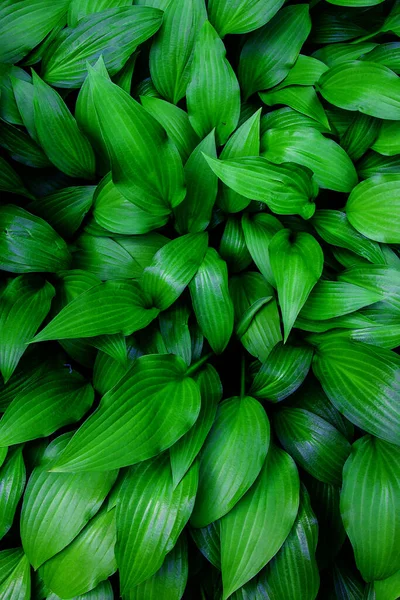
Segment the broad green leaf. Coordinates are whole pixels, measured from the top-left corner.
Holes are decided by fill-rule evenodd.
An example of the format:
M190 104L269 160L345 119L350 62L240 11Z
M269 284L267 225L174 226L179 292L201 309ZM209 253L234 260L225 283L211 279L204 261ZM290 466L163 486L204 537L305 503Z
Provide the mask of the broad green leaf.
M22 447L17 447L14 452L9 452L5 462L0 469L0 540L5 535L12 526L17 506L24 490L26 478L25 466L22 454Z
M186 586L188 575L188 553L187 542L184 532L172 550L167 554L161 567L154 575L142 583L127 591L124 597L128 600L159 600L160 597L164 600L177 600L182 598Z
M322 482L340 486L343 466L349 455L351 447L345 436L327 421L307 410L300 408L282 408L275 416L274 423L276 433L283 447L296 461L300 466L314 477Z
M297 317L301 309L305 303L312 289L322 274L324 256L320 246L313 236L305 232L295 233L286 228L276 233L269 246L270 263L276 283L279 301L282 314L284 329L284 341L286 341Z
M49 0L19 0L18 5L12 0L4 0L0 9L0 61L6 63L16 63L24 57L36 46L40 43L58 22L60 18L67 12L69 0L60 0L56 2Z
M103 398L98 409L84 423L78 430L53 469L62 472L104 471L134 464L155 456L172 445L190 429L197 419L200 409L200 392L196 383L185 374L187 367L182 359L173 355L151 355L139 357L134 363L132 367L122 378Z
M31 194L26 188L22 180L19 175L4 158L0 156L0 191L7 192L24 196L28 198L32 198Z
M399 449L391 444L369 436L364 436L353 445L352 452L344 468L340 507L344 526L352 544L358 569L367 582L389 577L399 570L400 563L397 544L400 526L400 517L397 509L400 501L400 487L399 483L400 467Z
M370 147L374 147L374 143L377 138L381 129L382 121L371 116L360 113L356 113L352 122L341 139L340 143L352 161L356 161L361 158ZM392 122L388 122L392 126L396 124Z
M229 341L233 331L234 317L233 303L230 297L228 285L228 272L226 264L213 248L209 248L195 276L189 286L193 307L197 321L204 335L214 352L218 354L222 353Z
M326 394L335 407L353 423L367 432L387 441L400 445L399 409L397 397L399 387L398 374L400 366L399 357L394 352L358 342L354 342L336 337L327 337L322 336L317 341L313 362L313 372L319 380Z
M221 559L224 599L257 574L278 551L287 537L295 521L299 505L299 478L295 464L288 454L274 446L271 446L260 473L254 484L230 512L221 519Z
M0 346L0 370L6 383L10 379L27 347L28 343L50 311L51 303L55 293L53 286L39 276L31 275L22 275L8 281L5 289L0 296L0 326L2 342Z
M260 120L261 108L244 121L244 122L231 136L223 148L220 154L220 159L236 158L246 156L258 156L260 149ZM237 192L221 183L217 201L219 206L224 212L235 213L240 211L249 205L250 199L237 193Z
M240 112L240 93L239 84L232 68L225 56L226 50L223 43L209 21L206 21L198 34L194 48L190 79L186 93L189 118L193 128L202 139L215 127L216 142L218 146L224 144L235 129L238 123Z
M260 472L268 451L270 436L270 430L268 418L261 405L253 398L246 396L230 398L219 405L216 418L203 448L200 465L199 487L191 522L194 527L203 527L223 516L231 510L252 485Z
M281 10L264 26L250 35L244 45L241 53L238 74L245 101L255 92L275 86L285 78L297 60L302 46L311 31L311 23L309 13L309 6L304 3L299 5L286 7Z
M369 290L383 294L385 298L385 303L383 306L389 314L393 313L398 316L400 307L399 297L400 281L400 271L396 268L392 268L385 265L370 265L366 264L364 265L350 268L338 275L339 280L361 286Z
M39 464L33 471L29 479L24 496L21 517L21 537L24 550L35 569L60 552L72 542L92 517L97 513L110 490L117 476L117 471L109 471L105 473L85 473L81 474L67 473L53 473L49 470L66 446L73 434L67 433L57 438L49 444Z
M8 549L0 551L0 583L4 582L16 567L23 557L23 553L22 548L16 548L12 549Z
M94 207L93 214L96 222L110 232L125 235L132 235L143 234L163 226L167 220L169 215L157 215L140 208L125 198L120 192L112 180L110 172L99 184L96 189L94 197Z
M300 54L299 55L295 63L283 81L275 87L275 91L290 86L313 86L319 79L324 72L328 70L327 65L313 57Z
M400 46L399 42L388 42L375 45L368 52L364 52L360 58L368 61L382 64L398 74L400 71Z
M252 260L252 258L247 248L243 231L240 219L235 215L231 215L227 219L222 237L220 243L219 252L223 260L226 261L230 271L234 273L239 272L248 267Z
M28 560L21 550L16 556L16 551L12 550L5 550L4 553L8 553L5 562L5 572L2 573L2 564L3 561L0 553L0 597L5 600L30 600L31 596L31 586L30 565ZM15 554L10 554L15 552Z
M35 65L40 62L50 46L61 30L66 26L67 22L67 15L64 11L55 25L44 39L25 57L23 61L23 65L26 66Z
M272 350L267 359L256 373L250 392L256 398L268 400L274 402L278 402L290 395L302 384L310 369L312 358L312 348L305 346L291 346L278 343Z
M77 26L78 22L84 17L101 12L111 8L131 6L133 1L129 0L71 0L68 9L68 26L72 28Z
M206 160L204 155L210 156L216 159L215 133L213 129L197 146L193 151L187 161L184 167L186 186L186 195L183 201L174 211L176 223L176 228L179 233L197 233L205 230L209 224L211 219L213 209L217 195L218 185L218 178L211 169Z
M73 600L114 600L114 593L111 585L108 579L98 584L95 588L84 594L78 595L80 596L75 596ZM51 593L45 600L61 600L60 597L53 593ZM38 573L35 574L38 576Z
M347 154L336 142L325 137L319 132L311 128L301 128L297 130L268 130L262 138L261 154L268 160L279 164L289 162L293 162L308 168L313 171L315 179L319 186L341 192L350 192L357 183L357 174L354 166Z
M378 154L370 150L357 164L357 168L360 178L365 179L375 175L394 173L400 173L400 157L397 155L389 157Z
M314 88L310 86L289 85L281 89L275 88L267 92L260 92L259 94L262 101L269 106L273 106L279 104L286 105L321 124L325 128L329 130L330 128L327 116L322 105L319 100ZM290 75L290 72L288 76L281 85L283 85Z
M204 233L196 233L182 236L166 244L156 253L151 264L145 268L141 282L143 292L151 301L153 306L160 310L164 310L173 304L178 298L195 275L203 260L207 249L208 235Z
M275 286L275 280L273 276L270 262L268 246L273 237L279 230L283 229L283 225L273 215L262 213L250 214L252 213L245 213L242 218L242 227L246 244L254 262L269 284Z
M4 412L16 395L33 381L41 376L49 367L52 362L46 359L42 352L32 352L32 348L28 348L18 365L15 371L6 384L0 379L0 412Z
M372 149L380 154L387 156L394 156L400 153L400 145L399 122L395 121L384 121L374 142L371 147Z
M242 275L232 277L229 283L229 290L234 306L236 327L236 331L244 347L254 356L264 363L272 349L282 338L279 314L273 288L259 273L247 272Z
M218 569L221 570L220 547L220 519L203 528L191 528L189 529L191 536L197 547L209 562Z
M222 38L227 34L241 34L248 33L259 28L269 21L276 14L283 4L283 0L269 0L265 2L262 0L210 0L208 3L208 12L210 21Z
M95 159L93 151L86 137L81 133L75 120L61 96L41 79L37 74L33 71L34 95L34 109L35 127L40 144L51 162L59 169L71 177L93 179L95 170Z
M66 244L63 240L46 221L33 215L21 208L11 204L0 206L0 265L1 269L15 273L44 272L55 272L68 267L70 260L70 255Z
M139 207L157 215L168 215L171 208L176 206L183 200L185 193L183 167L178 150L159 123L138 103L120 88L95 71L90 67L88 77L94 105L100 124L101 133L107 145L111 161L113 182L122 195ZM113 111L109 110L112 105Z
M315 555L318 539L318 522L312 508L307 490L302 486L300 492L300 504L298 514L291 530L282 547L262 573L261 580L271 597L275 600L314 600L318 592L320 579Z
M5 121L17 125L24 125L25 123L23 114L20 110L20 106L14 93L14 82L17 81L22 87L22 89L26 89L26 87L31 85L32 78L26 71L19 67L11 64L7 64L0 62L0 117Z
M331 10L324 6L324 10L314 17L313 22L313 29L311 37L312 42L319 45L324 44L335 44L358 38L362 36L366 36L369 32L362 25L355 22L353 16L348 11L338 10L332 7Z
M108 511L104 509L93 518L89 522L73 542L49 560L40 568L39 572L47 587L62 598L72 598L88 592L115 572L117 568L114 552L116 537L115 509Z
M137 330L147 326L158 314L158 308L146 308L145 298L137 282L125 280L114 280L105 282L92 287L67 304L33 340L35 342L57 339L70 339L91 337L99 335L121 333L128 335Z
M126 364L122 364L103 352L98 352L96 358L93 369L93 386L102 396L118 383L129 369L135 359L144 353L139 348L136 341L133 336L129 336L126 340L127 350L127 360Z
M221 160L205 157L214 172L221 180L225 184L239 194L251 200L257 200L267 204L271 211L280 214L298 214L307 220L315 213L315 205L313 201L318 191L318 186L313 181L309 170L296 165L275 165L262 157L244 157L235 159Z
M147 97L161 98L161 97L154 85L150 77L147 77L137 84L137 85L134 89L134 96L138 98Z
M41 149L31 137L15 126L7 123L4 121L0 121L0 146L6 150L12 159L29 167L44 168L52 165L49 160Z
M400 196L399 192L400 174L375 175L374 176L358 184L349 196L345 209L349 221L357 231L375 241L395 244L400 242Z
M117 499L117 537L116 554L120 572L121 584L121 591L123 595L131 588L143 582L156 573L161 566L167 553L174 547L183 528L186 524L192 511L198 483L198 464L194 465L174 490L168 453L160 456L131 467L127 473Z
M91 338L88 342L95 348L107 354L113 358L118 361L123 365L125 365L127 361L127 350L126 339L121 332L120 334L98 336Z
M41 437L46 437L65 425L79 421L90 408L94 400L94 393L91 384L75 371L70 372L66 367L48 371L45 375L34 381L16 396L6 410L0 422L0 443L2 447L24 442Z
M187 87L190 80L194 46L200 29L207 16L204 0L165 0L166 6L158 6L164 10L163 23L153 41L150 52L149 63L151 78L157 91L168 101L176 104L185 96Z
M388 578L383 580L379 580L374 582L373 587L375 594L374 600L397 600L400 592L400 570L393 575Z
M83 17L75 27L69 27L61 31L55 39L45 54L42 65L42 78L51 85L62 88L79 88L87 75L87 65L93 65L101 55L111 77L120 71L138 45L145 41L155 33L161 25L162 19L162 12L157 9L146 7L129 6L111 7L108 2L107 10Z
M331 127L327 127L307 116L287 106L287 107L280 108L267 113L261 118L261 136L269 129L283 129L292 128L296 129L304 127L309 127L314 128L323 133L330 133Z
M357 60L365 54L369 53L372 49L376 47L376 43L372 42L358 42L357 44L345 43L337 43L325 45L314 52L312 56L325 63L327 66L332 67L340 63L346 62L350 60ZM372 60L371 62L376 62Z
M197 420L187 433L176 442L170 449L170 456L173 482L176 487L192 464L201 449L212 426L215 418L218 403L221 399L222 395L222 386L218 373L211 365L207 365L204 369L199 372L194 378L199 388L201 397L201 407Z
M348 61L333 67L323 74L317 85L317 89L326 100L336 106L351 111L358 111L381 119L400 120L400 81L398 76L388 68L378 63L363 61ZM351 80L351 86L347 85Z
M160 314L159 321L160 334L162 338L165 351L159 353L170 353L181 357L188 366L192 363L192 356L191 337L188 322L191 310L183 303L178 301L169 309Z

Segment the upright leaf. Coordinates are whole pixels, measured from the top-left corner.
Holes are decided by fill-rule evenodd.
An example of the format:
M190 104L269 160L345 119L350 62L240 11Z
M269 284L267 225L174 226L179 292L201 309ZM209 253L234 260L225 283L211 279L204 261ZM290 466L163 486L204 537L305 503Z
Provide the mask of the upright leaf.
M258 213L254 214L249 213L245 213L242 218L242 227L247 247L251 255L253 260L261 273L269 283L274 286L275 282L271 269L268 246L273 237L283 226L278 219L271 215L263 213Z
M17 506L24 490L26 478L26 474L24 462L22 454L22 447L17 447L14 452L9 452L6 460L0 469L0 540L5 535L12 526Z
M6 600L30 600L31 594L31 584L30 565L28 560L21 550L5 550L4 553L9 553L6 560L8 564L6 566L8 573L1 573L0 578L0 597ZM0 565L2 563L0 554ZM14 555L10 556L11 552Z

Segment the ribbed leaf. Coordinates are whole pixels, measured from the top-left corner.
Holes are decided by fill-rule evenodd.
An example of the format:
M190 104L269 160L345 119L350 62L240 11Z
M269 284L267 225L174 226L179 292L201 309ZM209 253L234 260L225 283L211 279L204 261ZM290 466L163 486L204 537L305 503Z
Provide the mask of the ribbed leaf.
M236 0L232 1L228 0L210 0L208 4L208 11L210 20L213 25L222 38L227 34L233 34L247 33L259 28L270 20L282 6L283 0L269 0L267 3L262 0Z
M20 105L14 93L14 83L18 81L18 88L20 85L24 89L31 85L32 78L26 71L19 67L13 65L0 62L0 117L5 121L17 125L25 125L23 112L20 111ZM32 95L29 96L32 102Z
M393 313L397 315L400 309L400 299L399 295L400 285L400 271L396 268L392 268L385 265L370 265L367 264L347 269L338 275L338 279L367 289L373 292L383 294L386 302L383 306L387 310L389 314Z
M323 108L313 87L308 86L291 85L278 90L279 86L268 92L260 92L260 97L263 102L269 106L273 106L279 104L286 105L321 124L324 128L329 130L330 128L327 116ZM290 71L288 77L280 84L282 87L290 75Z
M310 56L299 54L298 58L286 77L281 83L276 86L275 91L290 86L313 86L320 78L323 73L328 70L328 67L322 62Z
M214 521L230 511L250 487L258 476L268 450L270 435L269 421L261 405L253 398L247 397L235 397L225 401L219 406L216 419L204 446L200 464L199 487L191 522L194 527L203 527Z
M14 452L9 452L6 460L0 469L0 540L5 535L12 526L16 509L25 487L26 475L24 462L22 454L22 447L17 447Z
M52 361L46 360L41 352L32 352L32 347L28 349L22 358L13 374L6 384L0 379L0 412L4 412L16 395L34 380L39 378L49 367Z
M371 148L380 154L387 156L393 156L400 153L400 146L399 123L391 121L384 121L374 142Z
M352 122L341 139L341 145L345 150L349 157L354 161L358 160L373 145L378 136L381 129L381 120L361 113L356 113L356 114ZM394 125L394 123L389 121L390 125Z
M0 597L5 600L30 600L31 594L31 581L29 561L22 551L16 550L5 550L3 554L7 553L9 556L4 556L5 570L3 571L1 564L3 561L0 553Z
M41 149L31 137L16 127L3 121L0 121L0 146L7 150L11 158L29 167L42 168L50 166L51 164L49 160Z
M131 0L71 0L68 9L68 27L75 27L82 18L88 15L99 13L110 8L128 6L132 4Z
M400 47L399 42L388 42L376 45L367 52L362 55L362 60L366 60L371 62L380 63L394 71L395 73L399 74L400 66Z
M300 127L311 127L316 129L322 133L329 133L331 128L325 126L311 118L287 106L270 112L263 116L261 120L261 134L264 134L267 130L272 128L277 129L283 129L292 128L297 129Z
M190 533L196 545L205 558L218 569L221 570L220 549L220 521L218 520L203 528L190 528Z
M109 580L105 580L100 583L94 588L88 592L74 597L74 600L114 600L114 593ZM53 593L51 593L46 600L60 600L60 597Z
M11 167L5 159L0 156L0 191L2 191L20 195L30 198L32 198L32 196L25 186L22 180L15 170Z
M271 269L268 246L273 237L283 226L278 219L271 215L263 213L250 214L245 213L242 218L242 226L246 244L253 260L261 273L269 283L274 286L275 282Z
M400 592L400 571L397 571L395 574L388 578L383 580L379 580L374 582L373 587L375 594L374 600L397 600Z
M332 67L337 64L357 59L366 54L377 45L373 42L358 42L357 44L345 43L337 43L325 45L313 53L312 56L325 63L327 66Z
M251 256L247 248L240 219L235 215L231 215L227 219L222 237L220 243L219 252L223 260L225 260L231 272L239 272L248 267L252 260Z

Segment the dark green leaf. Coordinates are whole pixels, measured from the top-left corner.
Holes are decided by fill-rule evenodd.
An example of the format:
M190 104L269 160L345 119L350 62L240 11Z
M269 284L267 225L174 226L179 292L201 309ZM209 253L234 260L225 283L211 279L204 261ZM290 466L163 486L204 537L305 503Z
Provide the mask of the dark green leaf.
M22 180L15 170L9 164L5 159L0 156L0 191L7 192L24 196L32 199L32 196L25 186Z
M280 230L284 228L277 218L269 214L261 213L251 214L245 213L242 218L242 226L246 244L253 260L261 273L271 286L275 286L275 281L271 268L268 247L274 235Z
M243 231L241 224L241 220L236 216L229 216L226 222L219 248L219 252L221 256L226 262L231 272L239 272L248 267L252 260L252 258L247 248Z
M17 161L30 167L43 168L50 166L51 164L49 160L39 146L25 133L13 125L0 121L0 146L6 149L12 158Z
M24 462L22 454L22 447L17 447L14 452L9 452L6 460L0 469L0 539L5 535L12 526L16 509L25 487L26 475Z

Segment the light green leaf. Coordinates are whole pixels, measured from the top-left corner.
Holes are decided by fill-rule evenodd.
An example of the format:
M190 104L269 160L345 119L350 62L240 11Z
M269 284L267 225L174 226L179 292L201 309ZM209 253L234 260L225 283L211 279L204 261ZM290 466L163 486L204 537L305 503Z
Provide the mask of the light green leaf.
M0 469L0 540L5 535L12 526L17 506L24 490L26 478L25 466L22 454L22 447L17 447L14 452L9 452L6 460Z
M395 121L384 121L376 138L371 147L372 149L380 154L387 156L393 156L400 153L400 145L399 122Z
M6 550L0 554L0 597L5 600L30 600L31 596L31 581L29 561L22 551L16 550ZM3 563L5 568L3 572L1 563Z
M374 44L373 48L366 52L364 52L360 58L368 61L382 64L398 74L400 71L400 47L399 42L386 42L388 43Z
M391 444L369 436L364 436L353 445L352 452L344 468L340 507L344 526L352 544L358 569L367 582L377 579L385 579L399 570L400 563L397 544L400 526L400 518L397 508L400 501L400 462L399 449Z
M68 26L72 28L77 26L78 22L84 17L101 12L114 7L123 7L132 5L132 0L71 0L68 9Z
M375 600L397 600L400 592L400 571L397 571L395 574L388 578L383 580L379 580L374 582L373 586L375 594Z
M283 229L283 225L272 215L264 213L245 213L242 218L242 227L247 247L256 265L269 284L275 286L275 280L273 276L270 262L268 246L273 237L279 230Z
M314 52L312 56L325 63L327 66L332 67L340 63L346 62L350 60L357 60L377 46L377 44L373 42L359 42L355 44L349 43L336 43L325 45ZM371 62L376 62L372 60Z
M356 161L361 158L370 147L374 147L374 143L377 138L381 129L382 121L373 117L360 113L356 113L350 125L342 137L340 143L352 161ZM392 122L387 122L391 125L395 124Z
M191 310L182 302L178 301L169 309L160 314L159 319L160 332L165 348L165 352L159 353L170 353L181 357L188 366L192 363L192 358L191 337L188 322Z
M299 55L295 63L283 81L275 87L276 91L289 86L313 86L320 78L323 73L328 70L328 67L322 62L310 56L299 54Z
M199 487L191 522L194 527L204 527L229 512L252 485L260 472L268 450L270 437L270 430L268 418L262 406L253 398L246 396L232 398L220 404L214 424L208 436L202 452L200 467Z
M119 382L132 365L132 363L135 359L143 354L133 336L129 336L126 340L127 350L127 359L126 364L122 364L103 352L98 352L95 361L93 371L93 386L102 396L106 393Z
M227 219L222 237L220 242L219 251L220 255L226 262L230 271L235 273L243 270L248 267L252 260L252 258L247 248L243 231L241 224L241 220L235 215L231 215Z
M5 159L0 156L0 191L7 192L24 196L29 198L33 197L29 191L26 188L22 180L15 170L8 163Z
M287 106L282 108L271 111L264 115L261 120L261 136L269 129L283 129L292 128L296 129L306 127L310 127L316 129L322 133L330 133L331 127L327 127L307 116L299 112L298 112Z
M397 317L399 313L400 305L399 289L400 291L400 272L398 269L389 267L385 265L370 265L366 264L364 265L350 268L338 275L339 280L358 285L374 292L384 294L385 300L383 307L389 315L394 313Z
M49 160L41 149L32 138L17 127L4 121L0 121L0 145L7 150L11 158L29 167L42 168L50 166L51 164Z
M328 118L323 107L318 98L317 94L312 86L306 86L292 85L281 89L275 88L267 92L260 92L259 95L262 101L269 106L273 106L279 104L286 105L299 112L309 117L319 123L326 129L330 129ZM282 82L281 87L291 74L289 73L288 77Z
M312 289L321 276L324 258L322 250L320 246L313 236L305 232L295 233L286 228L276 233L269 246L270 261L272 270L277 286L278 297L281 309L284 327L284 342L286 341L297 317L302 307L305 303Z
M294 523L299 505L299 478L295 464L288 454L274 446L271 446L258 478L247 493L221 521L221 562L224 593L224 600L258 573L277 552L287 537Z
M227 34L241 34L248 33L259 28L269 21L276 14L283 4L283 0L268 0L268 3L261 0L209 0L208 5L208 12L210 21L222 38Z
M84 594L74 597L73 600L114 600L114 593L109 580L105 580L97 585L97 586L88 592ZM60 597L53 593L52 592L45 600L61 600Z
M22 358L13 374L6 384L0 379L0 412L4 412L16 395L34 380L39 378L49 367L54 362L51 360L46 360L41 352L32 352L32 348L28 348L26 352Z

